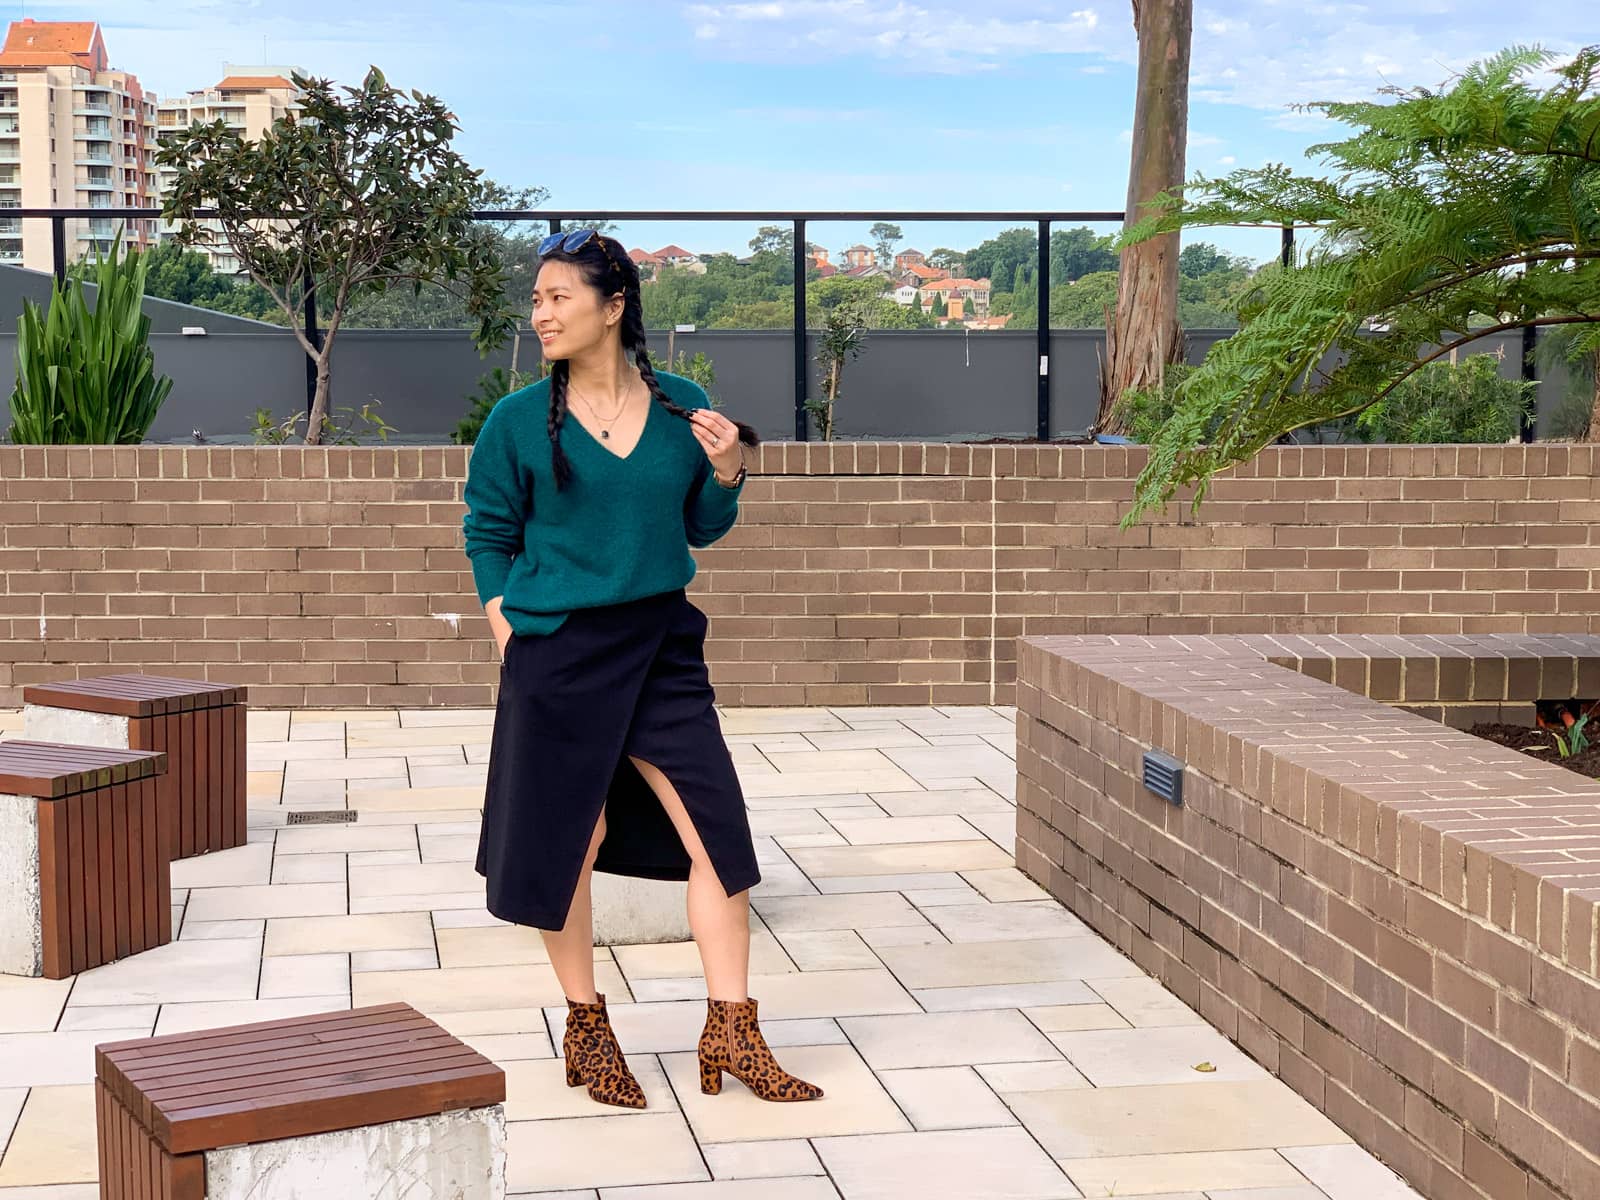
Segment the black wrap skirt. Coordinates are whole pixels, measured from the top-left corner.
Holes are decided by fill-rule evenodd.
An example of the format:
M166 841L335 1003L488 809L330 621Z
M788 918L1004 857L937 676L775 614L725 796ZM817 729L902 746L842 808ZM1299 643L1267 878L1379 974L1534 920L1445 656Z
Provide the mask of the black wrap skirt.
M486 877L488 910L504 921L550 930L563 928L596 823L604 811L607 828L595 869L614 874L668 880L687 880L691 860L665 810L630 759L636 758L657 767L674 786L728 896L753 887L760 878L742 791L721 731L704 657L707 619L681 590L629 603L574 611L552 635L513 636L506 649L494 725L476 870Z

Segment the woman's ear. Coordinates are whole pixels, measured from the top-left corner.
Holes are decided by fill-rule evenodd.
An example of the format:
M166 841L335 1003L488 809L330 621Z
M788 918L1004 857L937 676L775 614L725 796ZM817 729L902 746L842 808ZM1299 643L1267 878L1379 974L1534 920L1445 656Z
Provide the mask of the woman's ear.
M607 300L606 307L606 318L608 326L617 324L622 319L626 306L626 301L623 293L616 293Z

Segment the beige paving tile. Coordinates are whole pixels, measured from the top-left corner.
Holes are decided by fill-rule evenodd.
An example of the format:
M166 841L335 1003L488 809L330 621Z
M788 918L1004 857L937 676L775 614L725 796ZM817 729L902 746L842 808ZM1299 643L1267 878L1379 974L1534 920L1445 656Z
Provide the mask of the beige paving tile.
M218 851L171 862L171 885L175 888L229 887L241 885L264 885L270 882L273 851L272 843L259 843Z
M648 1107L644 1110L613 1110L594 1101L583 1087L571 1088L566 1085L564 1060L557 1057L526 1058L502 1063L506 1078L506 1117L508 1121L518 1121L623 1115L636 1116L676 1110L676 1103L659 1064L652 1055L635 1053L628 1057L629 1064L645 1093Z
M770 929L777 931L863 929L890 926L921 926L925 919L900 895L892 892L800 897L758 897L752 904Z
M907 890L903 893L910 902L923 910L939 907L957 906L976 902L979 897L973 889L963 884L960 888L920 889Z
M832 820L833 827L852 845L890 845L914 843L955 842L971 840L974 828L958 815L935 815Z
M432 970L440 967L436 951L430 948L414 949L364 951L355 951L350 954L350 968L352 972L415 970Z
M0 1157L3 1157L5 1147L10 1137L29 1091L26 1087L0 1089Z
M368 901L403 895L409 896L433 893L452 895L483 891L485 882L468 863L434 863L428 864L351 867L350 874L351 901Z
M559 983L548 966L522 965L515 966L447 968L435 971L368 972L353 977L352 1007L404 1001L428 1014L458 1010L490 1009L549 1004L565 1000ZM614 1001L627 998L628 988L614 965L598 964L596 985Z
M290 757L285 766L285 783L286 789L298 783L364 779L405 780L407 776L407 765L403 757L360 759L328 758L326 749L313 742L296 744L313 750L315 755Z
M749 992L759 1000L759 1010L763 1020L885 1014L917 1011L916 1003L886 970L874 969L853 971L827 971L751 976Z
M416 850L416 832L405 826L373 826L358 824L321 826L313 825L289 827L278 832L276 844L279 855L385 850Z
M285 768L289 763L302 762L343 761L341 757L336 757L326 745L313 741L271 740L250 740L247 746L247 766L250 771Z
M457 726L461 725L492 726L495 715L494 708L450 708L446 709L397 709L396 718L400 725L410 728L430 727L441 725Z
M725 1075L722 1094L711 1098L700 1092L697 1058L693 1053L663 1055L661 1061L697 1138L703 1143L816 1137L836 1134L884 1132L909 1129L905 1119L854 1050L848 1046L785 1047L778 1055L782 1067L823 1088L826 1096L816 1102L774 1103L759 1100L737 1081Z
M914 989L1097 979L1142 973L1139 967L1097 937L1054 938L885 948L880 951L886 963L906 985Z
M1270 1078L1266 1071L1210 1026L1186 1026L1182 1027L1060 1032L1050 1034L1050 1039L1075 1066L1099 1088L1169 1083L1217 1083ZM1195 1069L1202 1064L1215 1069L1206 1073Z
M1004 1128L823 1139L815 1143L817 1152L845 1200L999 1200L1060 1200L1077 1195L1060 1170L1021 1129Z
M1002 1095L1021 1092L1054 1091L1091 1087L1088 1081L1063 1058L1054 1062L994 1064L976 1066L976 1071L995 1092Z
M1046 1061L1061 1057L1049 1040L1018 1012L1004 1010L985 1012L924 1013L841 1019L841 1027L874 1070L1003 1062Z
M789 773L833 772L839 773L880 771L893 766L877 748L860 749L784 751L772 751L765 754L766 759L780 772Z
M288 711L279 710L271 711L251 708L247 713L247 743L252 745L258 742L286 740L289 734L291 715Z
M347 878L347 855L340 853L279 855L275 857L272 882L276 884L303 883L344 883Z
M1199 1200L1332 1200L1326 1193L1308 1183L1295 1186L1260 1189L1229 1189L1215 1190ZM1185 1200L1181 1195L1175 1200ZM1150 1200L1162 1200L1158 1196ZM1413 1195L1412 1200L1418 1200Z
M801 971L873 969L882 967L881 961L854 930L827 930L823 931L790 931L777 935L783 949Z
M63 1011L57 1029L61 1032L84 1030L115 1030L138 1029L144 1032L136 1036L149 1036L153 1030L159 1011L159 1004L138 1005L70 1006Z
M1418 1200L1417 1193L1395 1174L1358 1146L1352 1144L1334 1145L1314 1145L1309 1143L1283 1150L1284 1157L1308 1179L1326 1193L1330 1200Z
M808 1142L802 1139L724 1143L705 1146L703 1152L714 1177L719 1180L754 1179L816 1175L824 1174L822 1165Z
M336 723L359 726L381 726L398 724L398 718L394 710L375 708L358 708L354 709L316 709L288 710L287 715L296 723L304 722L313 724Z
M346 889L344 883L318 883L252 886L196 888L191 894L186 915L191 920L208 921L329 915L341 914L347 911Z
M345 738L345 722L338 720L317 720L309 718L296 719L291 722L290 741L314 741L343 743ZM330 752L337 752L338 747L330 747Z
M1062 1160L1095 1157L1190 1153L1229 1150L1269 1149L1278 1146L1323 1145L1349 1141L1340 1130L1278 1080L1207 1085L1181 1084L1018 1093L1009 1097L1013 1110L1052 1156ZM1148 1119L1153 1112L1162 1114L1159 1123Z
M649 1113L615 1115L509 1123L507 1131L507 1184L509 1192L574 1188L587 1185L608 1188L635 1184L706 1180L709 1175L681 1114Z
M80 974L72 996L74 1004L112 1005L246 999L255 998L260 959L260 942L252 939L173 942Z
M976 786L968 788L937 787L924 791L874 794L870 797L892 817L922 817L940 815L965 815L985 813L1014 813L1014 806L989 787Z
M248 1000L224 1002L168 1003L162 1006L155 1030L157 1036L331 1012L347 1011L351 1006L348 991L327 996Z
M347 742L351 749L387 748L405 750L420 747L438 747L490 743L493 726L486 724L463 724L389 729L385 728L352 729Z
M861 728L857 725L848 731L819 731L806 735L806 740L821 751L880 750L892 747L923 747L928 745L925 738L897 724L886 727Z
M1014 941L1094 936L1092 931L1055 901L996 904L987 902L937 907L926 914L951 942Z
M887 765L875 770L827 771L822 770L783 772L740 776L745 798L806 797L822 797L873 792L919 791L922 787L913 778L897 768Z
M693 942L613 947L616 960L630 980L699 977L703 969L698 950ZM750 967L754 974L772 974L792 972L797 968L771 933L759 930L752 933Z
M720 716L721 729L725 735L792 733L798 734L825 731L841 731L847 728L844 722L827 711L814 708L736 708L723 710Z
M477 1034L459 1035L462 1041L496 1064L504 1064L522 1060L551 1058L556 1053L547 1033L539 1032L514 1034Z
M272 918L266 925L265 952L267 956L423 949L432 949L434 942L433 927L427 913L393 913L387 914L342 915Z
M797 865L812 877L897 874L997 868L1011 865L1011 858L987 839L962 841L875 846L830 847L796 850L791 855Z
M1219 1188L1256 1188L1289 1186L1300 1181L1299 1173L1272 1150L1249 1150L1126 1157L1091 1158L1061 1161L1061 1165L1085 1197L1121 1197L1173 1192L1180 1188L1208 1190Z
M1156 980L1146 975L1112 980L1096 980L1090 985L1132 1025L1143 1027L1205 1024L1203 1019Z
M96 1044L142 1038L148 1034L148 1026L142 1025L136 1028L0 1035L0 1088L24 1088L45 1085L64 1085L92 1083L95 1077L94 1050Z
M496 923L489 926L439 927L436 934L441 966L446 968L541 964L548 964L549 959L539 932L530 928ZM598 963L610 961L611 953L603 947L596 947L595 959Z
M262 999L280 999L284 998L334 995L350 988L350 957L343 953L315 954L271 957L263 960L258 995Z
M475 861L479 840L479 834L475 830L469 834L464 833L446 834L430 832L420 836L420 854L422 863L443 863L447 862L471 864Z
M1014 867L985 871L970 871L962 873L963 878L990 902L1003 903L1050 900L1048 893Z
M878 1077L917 1130L959 1129L1013 1125L1018 1122L1006 1106L971 1067L959 1066L878 1071Z
M1127 1021L1114 1009L1103 1003L1081 1003L1024 1008L1025 1013L1044 1033L1051 1033L1098 1029L1124 1029L1129 1027Z
M185 920L178 926L181 940L208 940L258 938L263 937L266 922L263 918L225 921L200 921Z
M399 812L421 810L482 810L485 790L482 786L433 786L435 787L377 788L365 790L360 794L359 807L364 823L371 813L381 811Z
M937 944L941 945L948 944L942 934L924 918L923 924L915 926L875 928L857 931L857 935L870 947L876 950L889 946L899 946Z
M923 891L946 889L965 893L969 889L961 875L955 872L918 872L920 873L824 877L815 881L817 890L824 894Z
M923 783L956 777L969 777L987 780L991 776L1015 776L1015 762L991 745L981 743L976 745L927 747L923 748L888 748L883 752L886 757L907 773Z
M476 788L481 799L487 780L487 766L474 764L465 766L430 766L413 768L410 772L410 782L416 788Z
M470 1034L503 1035L544 1032L546 1028L544 1008L529 1006L522 1007L480 1010L464 1010L441 1013L432 1019L449 1032L459 1037L464 1037Z
M76 1183L93 1183L97 1178L96 1120L93 1085L34 1087L29 1093L0 1166L0 1188Z
M44 1032L54 1028L73 986L73 979L56 980L0 975L0 1033L25 1032Z
M838 1193L827 1180L819 1177L767 1178L759 1180L692 1183L605 1189L604 1200L838 1200Z

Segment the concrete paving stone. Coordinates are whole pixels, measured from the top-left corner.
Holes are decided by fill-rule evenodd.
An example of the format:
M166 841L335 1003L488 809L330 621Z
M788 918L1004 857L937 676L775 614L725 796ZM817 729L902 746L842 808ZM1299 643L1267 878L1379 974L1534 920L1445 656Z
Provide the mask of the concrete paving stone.
M1018 1124L1016 1119L1005 1105L972 1068L964 1066L879 1070L878 1077L917 1130L931 1130L992 1127Z
M480 891L484 888L484 880L469 863L428 863L411 866L399 865L350 868L350 885L351 902L372 900L404 895L408 896L428 893L457 894Z
M30 1089L0 1165L0 1189L59 1184L94 1183L97 1178L97 1156L94 1090L92 1083L66 1086L41 1086Z
M1003 1096L1015 1093L1068 1090L1093 1086L1068 1061L1063 1059L1051 1062L1014 1063L978 1065L974 1068L994 1092Z
M435 971L368 972L352 977L352 1007L405 1001L426 1014L466 1009L476 1010L548 1004L565 1000L559 983L548 966L518 965L512 966L446 968ZM623 1001L630 997L627 985L613 964L600 964L597 968L597 987L613 1001Z
M674 1184L602 1189L601 1200L838 1200L838 1193L824 1177L775 1178L770 1177L759 1180Z
M346 730L343 720L293 720L290 729L289 741L345 742ZM330 748L330 753L338 753L338 748Z
M1117 1010L1104 1003L1076 1003L1023 1008L1024 1014L1046 1034L1072 1031L1129 1028L1128 1023Z
M952 943L1069 938L1093 936L1093 931L1051 899L1041 902L1020 902L997 904L985 901L957 906L942 906L926 915Z
M840 846L848 844L843 837L835 833L781 835L776 839L784 849L798 849L827 846Z
M1417 1193L1398 1176L1361 1148L1353 1144L1306 1144L1292 1145L1282 1151L1287 1161L1327 1195L1328 1200L1419 1200Z
M701 1094L696 1054L690 1053L662 1055L661 1060L689 1122L700 1143L805 1138L842 1134L896 1131L910 1129L904 1117L853 1048L847 1045L784 1048L777 1056L783 1068L823 1088L826 1095L816 1102L773 1103L758 1099L733 1077L725 1075L722 1094L711 1098Z
M173 942L79 974L72 996L74 1004L118 1005L254 999L261 960L261 941L252 938Z
M544 1008L533 1006L478 1010L461 1010L442 1013L432 1019L438 1024L459 1038L470 1034L507 1035L530 1033L542 1033L546 1031Z
M1097 1088L1169 1083L1216 1083L1270 1078L1267 1072L1209 1025L1054 1032L1048 1037ZM1215 1069L1206 1073L1195 1070L1202 1063Z
M499 919L485 909L473 909L442 910L432 913L435 929L479 928L488 927L509 927L511 923Z
M921 926L926 921L901 895L892 892L799 897L761 897L753 899L753 905L768 927L777 932L817 930L846 930L893 926Z
M221 921L203 921L185 920L179 928L179 940L206 940L259 938L263 936L266 923L265 918Z
M392 726L398 724L398 716L394 710L379 708L331 709L310 709L286 710L293 722L327 723L334 722L354 726Z
M351 985L350 956L344 952L267 957L262 963L258 997L262 999L276 999L313 996L321 997L348 991Z
M813 1144L844 1200L988 1200L1061 1200L1079 1195L1060 1170L1020 1128L1002 1128L911 1133L896 1135L825 1138Z
M420 837L420 858L423 863L457 863L470 864L474 863L480 837L476 831L470 834L443 834L436 831L430 831Z
M1276 1188L1294 1184L1300 1177L1293 1167L1273 1150L1246 1150L1064 1160L1060 1164L1085 1197L1120 1197L1172 1192L1179 1188L1207 1190L1214 1188Z
M781 797L787 798L832 796L874 792L921 791L921 784L901 770L887 764L875 770L828 771L824 770L780 772L769 775L752 775L741 780L746 798Z
M955 872L923 872L898 875L875 875L830 877L817 880L816 887L822 894L834 894L880 892L928 891L942 889L964 891L967 887L961 875Z
M351 1006L348 991L331 995L218 1002L169 1003L162 1005L154 1033L157 1036L331 1012L347 1011Z
M402 950L433 949L435 937L432 923L426 913L364 914L274 918L266 922L265 956Z
M809 1142L802 1139L780 1139L766 1141L723 1143L704 1147L703 1152L714 1177L720 1180L751 1179L821 1175L824 1170Z
M508 1034L475 1034L461 1035L461 1040L494 1063L503 1064L520 1060L550 1058L556 1054L548 1035L542 1031L534 1033Z
M904 892L906 899L920 909L929 909L963 905L979 900L978 894L971 888L964 885L960 888L924 889L912 889Z
M384 867L402 865L419 865L422 861L419 851L415 848L407 850L371 851L356 851L343 856L349 867ZM311 856L292 856L297 858Z
M283 775L282 770L261 770L247 772L247 801L251 803L264 802L277 803L281 798Z
M962 817L953 815L934 815L832 820L833 827L852 845L894 845L912 843L959 842L972 839L974 829Z
M343 882L328 883L199 888L194 890L188 905L187 918L199 921L211 921L314 916L344 914L347 910L346 886Z
M285 790L302 783L369 779L404 780L408 778L407 765L403 757L363 759L331 758L326 755L326 749L314 743L299 743L317 752L314 757L295 757L288 760L285 766ZM446 770L454 768L429 768L433 770Z
M342 755L334 756L326 745L311 741L269 740L247 742L247 766L249 770L274 769L292 762L307 762L342 761Z
M344 883L347 878L347 855L340 853L280 855L275 859L272 882L276 884L307 883Z
M549 958L539 931L530 928L497 923L493 925L458 928L438 927L435 936L441 966L446 968L469 967L487 967L528 964L549 964ZM611 961L611 954L605 947L596 947L595 962Z
M569 1088L566 1083L564 1059L556 1057L523 1058L500 1063L506 1075L506 1117L508 1121L521 1121L621 1115L641 1117L651 1112L674 1111L676 1103L659 1064L652 1055L635 1053L628 1056L628 1064L644 1090L648 1107L643 1110L627 1110L601 1105L590 1097L584 1088Z
M833 931L790 931L777 935L782 947L797 968L802 971L869 969L882 967L882 962L853 929Z
M871 798L889 815L898 818L997 813L1014 814L1014 805L993 790L974 781L974 786L963 788L936 787L925 791L872 794Z
M630 981L655 979L700 977L703 969L698 950L694 942L612 947L613 955ZM791 972L797 969L776 938L769 932L761 930L752 933L751 942L750 969L754 974L774 974Z
M1199 1085L1193 1083L1017 1093L1008 1097L1013 1110L1052 1156L1062 1160L1096 1157L1163 1155L1219 1151L1269 1149L1282 1146L1329 1145L1349 1140L1341 1131L1279 1080ZM1152 1112L1162 1114L1158 1122L1147 1118Z
M675 1112L649 1112L508 1123L507 1132L508 1192L572 1188L588 1185L604 1188L650 1183L698 1181L709 1179L704 1162L682 1116Z
M459 746L474 744L486 744L491 740L492 726L484 724L464 724L418 727L352 729L348 737L348 743L351 750L381 748L410 751L417 748Z
M799 868L814 877L896 874L984 869L1011 865L1010 857L989 841L975 839L963 841L818 848L794 851L791 856Z
M957 944L883 948L881 953L887 965L909 987L915 989L1065 981L1129 976L1141 972L1139 967L1096 936L1083 937L977 942Z
M140 1036L149 1036L155 1026L160 1006L155 1004L82 1006L69 1006L62 1012L57 1029L58 1033L84 1030L107 1030L140 1029L144 1031Z
M440 967L436 951L432 949L400 949L392 950L355 951L350 953L350 968L352 973L361 972L413 970L432 970Z
M949 944L942 934L924 918L924 924L917 926L875 928L857 931L859 937L870 947L876 950L892 946L923 945L935 944L944 945Z
M492 726L495 715L494 708L448 708L444 709L399 709L396 714L400 726L417 728L444 725L455 726L459 725Z
M4 1151L20 1114L28 1092L27 1087L0 1088L0 1161L3 1161Z
M857 725L846 731L819 731L806 735L806 740L820 751L880 750L895 747L923 747L929 745L925 738L901 726L896 725L889 727L863 728Z
M1302 1184L1276 1188L1223 1189L1210 1191L1200 1200L1331 1200L1321 1189L1308 1184ZM1158 1197L1152 1200L1162 1200ZM1183 1196L1176 1199L1183 1200Z
M777 733L799 734L847 729L844 721L827 711L814 708L735 708L723 710L720 719L722 731L726 735L772 734Z
M29 1032L45 1032L54 1029L74 983L73 979L52 980L40 978L0 975L0 1033Z
M404 826L380 826L364 825L359 823L348 825L308 825L285 828L277 836L278 855L323 854L337 852L391 850L416 850L417 836L415 831Z
M100 1043L130 1040L148 1036L149 1026L141 1025L137 1027L106 1030L78 1030L67 1032L0 1034L0 1088L8 1089L93 1083L95 1077L94 1048Z
M437 809L466 811L473 810L482 811L485 790L480 786L447 786L366 789L361 793L360 806L363 823L367 822L371 813L382 811L398 812Z
M995 870L962 872L962 877L991 903L1007 903L1052 900L1045 891L1015 868L1004 868Z
M170 864L171 885L175 888L229 887L248 884L265 885L271 881L273 846L270 842L222 850L175 861Z
M1010 813L989 812L968 814L967 820L990 840L1010 854L1014 854L1017 837L1015 816Z
M1006 1062L1048 1061L1060 1058L1060 1053L1024 1016L1013 1010L998 1010L894 1015L840 1019L842 1029L874 1070Z

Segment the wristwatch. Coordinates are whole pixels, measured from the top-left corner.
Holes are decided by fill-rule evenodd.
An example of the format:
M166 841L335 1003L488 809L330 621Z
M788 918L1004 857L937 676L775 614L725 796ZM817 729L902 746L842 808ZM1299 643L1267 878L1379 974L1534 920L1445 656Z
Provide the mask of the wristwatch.
M734 490L740 487L747 476L747 467L742 463L732 482L725 482L713 467L713 477L720 486L728 490Z

